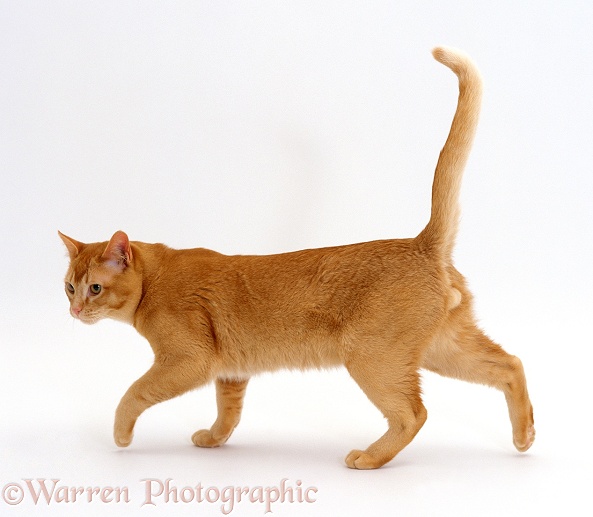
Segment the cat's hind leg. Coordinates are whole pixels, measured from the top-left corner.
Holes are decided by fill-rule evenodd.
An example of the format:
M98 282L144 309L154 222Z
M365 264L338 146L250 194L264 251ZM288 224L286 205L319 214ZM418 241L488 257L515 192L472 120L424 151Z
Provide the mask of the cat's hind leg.
M469 308L462 305L452 311L448 324L427 350L421 365L424 368L441 375L495 387L504 393L506 400L513 431L513 443L519 451L524 452L534 443L535 433L532 405L529 398L523 366L519 358L507 353L489 338L473 323L473 319L468 312Z
M217 418L211 428L198 431L192 435L192 441L196 446L203 447L217 447L223 445L228 439L240 420L244 397L248 380L232 380L220 378L216 380L216 394L218 414Z
M374 469L380 467L392 459L413 439L426 420L427 413L420 396L419 377L416 366L403 360L393 361L393 358L381 357L385 354L372 354L347 361L346 366L350 374L367 396L383 414L387 419L389 427L386 433L364 451L352 450L345 459L347 466L354 469Z

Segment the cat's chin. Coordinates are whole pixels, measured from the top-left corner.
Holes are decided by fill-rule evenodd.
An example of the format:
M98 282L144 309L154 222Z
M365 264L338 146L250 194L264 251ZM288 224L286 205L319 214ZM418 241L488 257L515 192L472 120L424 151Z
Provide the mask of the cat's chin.
M100 321L101 318L91 318L79 317L75 319L77 319L82 323L86 325L93 325L99 321Z

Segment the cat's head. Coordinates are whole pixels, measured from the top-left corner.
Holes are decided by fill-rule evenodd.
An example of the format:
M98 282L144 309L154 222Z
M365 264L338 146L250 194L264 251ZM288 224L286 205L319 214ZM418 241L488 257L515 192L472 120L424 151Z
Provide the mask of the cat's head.
M133 323L133 317L141 296L142 280L141 274L137 269L129 239L124 232L119 231L114 234L109 242L84 244L58 232L68 251L70 258L70 264L65 279L65 291L70 303L70 314L84 323L91 324L105 318L120 320L129 323Z

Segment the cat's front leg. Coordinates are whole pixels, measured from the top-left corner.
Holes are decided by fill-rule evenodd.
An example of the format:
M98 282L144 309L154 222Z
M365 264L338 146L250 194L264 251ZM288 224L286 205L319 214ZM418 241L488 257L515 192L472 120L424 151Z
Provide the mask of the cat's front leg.
M120 447L127 447L132 442L134 426L139 416L148 408L160 402L171 399L206 383L209 379L206 371L202 368L196 368L195 362L188 358L183 358L175 361L157 362L141 377L133 383L122 398L116 411L114 427L114 442Z
M216 379L216 388L218 416L211 428L198 431L192 436L192 441L196 446L203 447L217 447L224 444L228 439L238 424L240 420L244 397L248 380L240 380Z

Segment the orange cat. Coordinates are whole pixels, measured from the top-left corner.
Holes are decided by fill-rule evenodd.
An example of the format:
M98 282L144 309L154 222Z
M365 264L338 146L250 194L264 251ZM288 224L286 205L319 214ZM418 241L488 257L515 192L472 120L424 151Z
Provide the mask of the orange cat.
M507 401L516 449L523 452L532 445L535 435L532 411L521 360L503 351L476 327L472 311L472 297L461 274L453 267L451 255L457 230L460 182L476 128L481 98L481 79L471 60L454 49L436 48L433 56L458 75L460 92L456 114L436 168L432 194L432 213L427 227L415 238L380 241L267 256L227 256L205 249L174 250L162 245L130 241L125 233L117 231L108 242L84 244L59 233L71 256L65 284L72 316L89 325L107 317L131 323L149 342L155 354L154 365L128 389L117 408L113 435L117 446L129 446L137 418L149 407L215 380L219 415L210 429L196 432L191 439L196 446L215 447L225 443L239 422L248 378L263 371L344 366L388 421L387 432L364 451L354 450L345 457L348 468L375 469L389 461L411 441L426 420L427 412L421 400L418 369L423 368L445 375L502 389Z

